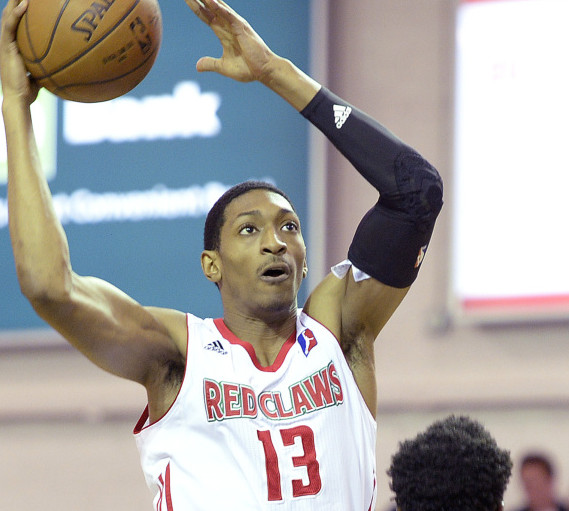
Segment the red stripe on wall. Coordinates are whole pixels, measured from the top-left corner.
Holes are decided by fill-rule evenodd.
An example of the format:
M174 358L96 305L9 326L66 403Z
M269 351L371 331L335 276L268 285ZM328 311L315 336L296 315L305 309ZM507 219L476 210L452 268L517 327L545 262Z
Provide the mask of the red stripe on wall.
M460 0L460 2L464 4L473 3L483 3L496 2L500 1L502 2L507 1L514 2L512 1L517 1L519 2L521 0Z
M547 295L545 296L506 297L488 298L471 298L462 300L462 305L465 310L488 309L537 309L535 310L551 309L556 310L564 308L569 309L569 295Z

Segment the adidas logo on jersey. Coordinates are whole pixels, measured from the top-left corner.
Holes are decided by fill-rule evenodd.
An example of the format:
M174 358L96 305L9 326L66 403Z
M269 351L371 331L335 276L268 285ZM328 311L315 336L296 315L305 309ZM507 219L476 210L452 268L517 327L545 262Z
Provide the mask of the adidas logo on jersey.
M227 353L222 344L221 341L217 340L210 343L205 346L204 347L205 350L213 351L222 355L226 355Z
M333 108L334 112L334 116L337 129L341 129L344 124L349 117L352 111L352 108L348 106L334 105Z

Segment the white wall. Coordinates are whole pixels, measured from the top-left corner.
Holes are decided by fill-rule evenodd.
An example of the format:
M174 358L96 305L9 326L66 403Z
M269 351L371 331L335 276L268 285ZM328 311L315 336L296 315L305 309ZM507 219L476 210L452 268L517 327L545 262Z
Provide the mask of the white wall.
M378 473L383 475L398 441L415 433L433 419L451 412L468 412L483 420L503 445L511 450L515 460L526 447L543 447L558 458L560 469L560 490L569 497L569 481L566 466L569 462L569 442L564 433L569 429L569 374L567 370L569 324L483 328L457 326L447 331L439 330L444 321L449 264L449 224L452 205L452 70L454 1L450 0L343 0L331 3L330 85L338 93L367 111L416 148L440 170L446 185L446 202L418 280L379 338L376 350L378 378L380 389L378 453ZM343 257L358 220L377 197L342 158L329 152L329 215L332 220L327 252L330 265ZM518 485L514 479L507 496L507 502L514 504L520 498ZM387 501L389 492L385 478L380 484L379 510Z

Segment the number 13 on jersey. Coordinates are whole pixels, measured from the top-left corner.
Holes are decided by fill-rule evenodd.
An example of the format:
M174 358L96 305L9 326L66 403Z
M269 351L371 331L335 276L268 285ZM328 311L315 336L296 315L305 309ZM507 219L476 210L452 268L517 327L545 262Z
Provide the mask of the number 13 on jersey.
M291 428L279 430L280 438L274 440L269 430L257 431L257 436L263 447L265 458L267 481L268 501L281 501L283 497L283 491L288 492L292 489L292 497L298 497L312 495L316 495L321 489L320 467L316 456L314 434L311 428L307 426L299 426ZM281 481L281 473L274 441L282 442L282 446L289 447L295 445L297 437L302 447L302 452L296 456L291 456L293 467L305 467L308 480L305 484L302 479L293 479L289 481ZM274 437L279 435L273 432Z

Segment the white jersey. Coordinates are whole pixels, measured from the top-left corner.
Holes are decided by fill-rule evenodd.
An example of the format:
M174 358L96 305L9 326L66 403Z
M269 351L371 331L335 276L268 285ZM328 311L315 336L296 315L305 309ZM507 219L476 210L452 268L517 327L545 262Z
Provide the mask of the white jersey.
M336 339L330 331L300 311L296 332L286 341L272 366L263 367L258 363L252 345L239 339L229 331L221 319L202 319L187 314L188 340L186 371L178 396L164 417L150 425L146 409L134 431L146 480L154 496L155 511L221 511L288 510L367 511L374 509L376 492L375 475L376 422L367 408Z

